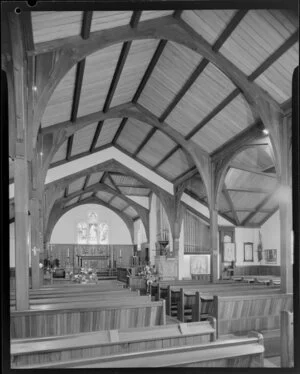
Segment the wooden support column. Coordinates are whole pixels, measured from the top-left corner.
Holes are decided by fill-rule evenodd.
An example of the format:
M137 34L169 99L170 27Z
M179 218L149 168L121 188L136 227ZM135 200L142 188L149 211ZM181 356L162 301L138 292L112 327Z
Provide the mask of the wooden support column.
M14 177L14 182L15 190L14 194L15 210L15 251L16 285L16 310L19 311L29 309L29 261L30 239L30 227L28 214L29 210L29 176L28 153L28 140L27 136L28 130L28 87L27 64L25 49L25 37L22 26L20 17L12 12L8 14L9 34L11 41L12 48L13 80L13 87L15 116L9 120L14 125L10 126L10 131L16 132L16 151Z
M210 171L210 197L211 195L210 204L210 238L211 260L211 282L214 283L218 280L218 223L217 200L217 189L215 185L216 177L216 172L214 164L211 164Z
M293 293L293 279L292 256L291 243L292 221L292 201L291 178L290 150L291 138L291 126L290 119L284 117L283 124L280 129L281 131L281 151L280 155L281 161L281 179L280 177L281 184L278 197L279 201L280 223L280 248L281 270L281 288L282 292L289 293Z
M26 158L16 155L15 162L15 174L14 179L15 191L15 195L14 199L15 203L15 255L16 299L16 310L19 311L29 309L29 260L30 238L28 210L29 206L28 183L28 166Z
M32 289L36 289L41 287L42 279L40 279L40 270L39 265L40 253L42 249L43 244L41 234L41 225L40 214L41 204L40 200L36 198L32 198L30 202L31 222L31 261L32 283Z

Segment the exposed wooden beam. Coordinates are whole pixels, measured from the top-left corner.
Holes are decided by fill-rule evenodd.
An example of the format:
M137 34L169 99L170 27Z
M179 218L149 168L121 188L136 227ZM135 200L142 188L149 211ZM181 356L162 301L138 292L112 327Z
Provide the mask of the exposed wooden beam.
M113 195L112 198L110 198L107 202L108 205L110 205L110 204L114 199L116 196L117 195Z
M175 19L180 19L181 15L183 11L182 9L177 9L179 10L174 11L173 16Z
M129 42L125 42L122 47L120 54L114 74L109 90L107 96L103 109L103 112L107 112L110 106L112 100L120 78L131 46L132 42L130 40Z
M116 133L115 134L115 135L112 141L112 145L116 146L118 144L116 144L119 137L128 120L128 118L123 118L123 119L120 124Z
M154 170L158 168L169 158L177 151L181 148L178 144L177 146L176 146L165 155L153 168L152 166L152 170Z
M176 185L180 184L187 180L191 178L198 173L198 170L196 166L193 166L193 167L183 173L174 179L173 182Z
M130 25L132 28L136 28L137 27L142 14L142 11L134 11L130 21Z
M225 198L230 207L232 213L236 222L236 225L239 226L240 224L240 222L237 214L232 200L230 196L226 187L226 185L224 182L224 187L222 191Z
M242 224L242 226L248 223L254 216L259 211L273 198L277 191L278 191L279 187L277 186L274 190L259 203L255 208L255 212L250 213L243 221Z
M262 129L263 129L262 124L258 122L247 128L236 135L230 139L221 146L211 153L212 161L216 162L220 159L224 159L225 155L232 154L237 150L246 145L250 142L257 139L266 138L266 135L263 134Z
M226 188L227 191L237 192L250 193L269 193L271 192L270 189L258 188Z
M49 169L55 167L62 165L67 163L81 158L90 155L91 153L95 153L108 148L111 147L111 143L104 145L94 149L93 152L87 151L75 155L70 157L69 160L64 159L51 164L50 163Z
M76 121L77 117L82 86L83 79L85 67L85 58L77 64L74 93L73 96L73 101L71 113L71 121L72 123ZM82 25L81 34L82 39L88 39L90 34L90 30L93 12L87 11L89 12L84 12L83 17ZM69 138L68 142L67 155L66 159L69 160L72 150L74 135Z
M298 30L288 38L281 46L260 65L255 71L248 76L248 80L251 82L253 81L266 70L279 58L298 40ZM239 89L235 89L216 107L191 131L186 135L186 139L189 139L197 133L201 129L214 117L222 110L235 98L239 95L240 91Z
M251 213L249 212L264 213L270 213L274 210L266 209L262 209L258 211L255 209L247 208L249 209L243 208L245 209L235 209L236 212L247 212ZM231 210L224 210L221 212L225 214L227 213L231 213Z
M84 184L82 188L83 192L85 190L90 179L91 175L88 175L85 180Z
M114 181L109 172L108 174L108 179L109 179L116 190L117 191L121 194L122 194L122 193L119 188Z
M167 43L167 40L161 40L159 43L157 48L151 60L143 77L132 100L133 104L137 102L141 94L151 75Z
M265 218L261 221L260 221L259 225L261 226L266 222L267 222L268 219L272 217L270 216L273 216L279 208L279 206L277 206L272 210L271 210Z
M165 110L161 116L159 120L163 122L173 110L186 93L194 83L199 77L209 63L207 59L203 58L197 67L180 90L172 101ZM216 41L212 47L213 51L218 51L245 15L247 10L243 9L236 12L236 13L228 24L225 29Z
M157 128L153 127L149 132L141 143L133 154L132 158L133 157L136 157L138 154L140 152L150 139L155 133L157 130Z
M90 149L90 153L93 153L93 149L94 150L98 140L99 136L101 132L102 126L103 128L104 121L99 121L95 132L94 135L91 145Z
M252 167L254 168L239 165L239 164L232 162L230 165L230 167L236 169L244 171L251 173L257 174L262 176L271 178L276 179L277 179L277 176L275 175L271 175L267 173L264 173L261 169Z
M82 27L81 32L81 36L84 40L88 39L90 35L91 23L92 23L93 11L84 11L83 16Z
M191 138L201 129L213 118L222 110L236 97L237 97L240 92L240 90L239 89L235 89L219 104L197 125L195 126L193 130L190 131L185 137L187 140Z
M149 188L144 186L146 185L137 185L125 184L121 184L117 187L122 188L122 187L127 188L142 188L147 189Z
M65 188L64 197L68 197L68 186Z
M253 81L260 75L265 71L277 60L290 48L298 41L298 36L299 30L298 30L290 36L282 45L265 60L253 73L248 76L249 81Z

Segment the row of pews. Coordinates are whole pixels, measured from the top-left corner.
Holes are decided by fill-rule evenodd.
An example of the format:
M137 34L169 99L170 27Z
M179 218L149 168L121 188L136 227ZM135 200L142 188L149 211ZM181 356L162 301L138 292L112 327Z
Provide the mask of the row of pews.
M260 276L256 276L247 275L243 276L232 276L232 280L236 282L241 282L257 284L270 285L280 286L281 282L281 281L280 277L270 275Z
M167 294L171 295L170 302L165 296L164 285L157 285L157 292L152 298L123 288L118 281L102 281L95 285L75 285L64 287L44 287L38 290L30 290L30 310L20 312L15 310L15 294L11 291L11 368L37 368L148 367L166 367L170 366L201 367L219 366L226 367L262 367L265 349L263 336L250 330L259 330L256 324L243 325L244 336L230 336L232 329L228 329L228 318L232 322L231 326L236 326L237 319L260 320L261 315L267 313L272 309L274 315L282 306L277 303L276 298L281 299L283 304L290 305L288 300L283 300L283 296L276 288L268 288L268 293L258 295L256 286L256 299L267 300L264 311L262 303L255 309L247 297L253 298L253 294L240 293L236 284L227 284L227 293L237 291L237 295L217 295L225 285L199 285L185 283L179 290L180 300L183 300L183 307L179 307L180 314L191 306L196 320L189 323L184 319L178 319L170 315L172 304L172 291L177 292L179 284L166 285ZM201 302L200 311L206 297L207 302L212 301L212 309L202 318L195 308L196 302L196 293ZM243 291L253 289L253 285L244 285ZM274 299L268 304L271 289Z

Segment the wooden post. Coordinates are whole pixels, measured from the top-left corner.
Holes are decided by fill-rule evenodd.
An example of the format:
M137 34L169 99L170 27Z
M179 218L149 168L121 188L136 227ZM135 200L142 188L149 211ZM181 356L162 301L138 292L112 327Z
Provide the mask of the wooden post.
M30 200L31 223L31 259L32 281L32 288L35 289L40 288L41 283L40 278L39 258L40 258L39 254L41 250L42 244L40 229L40 213L39 215L40 206L39 199L34 198Z
M291 176L291 166L289 161L290 153L290 125L289 120L285 118L281 127L281 155L280 153L281 161L281 185L278 197L279 201L280 223L280 244L281 276L281 291L285 293L293 293L293 280L292 257L291 243L292 223L292 205Z
M286 311L281 311L280 320L280 331L281 353L281 367L294 367L294 350L293 327L293 313Z
M166 311L167 315L171 315L171 287L172 286L168 285L167 290L166 306Z
M162 301L162 317L161 322L162 320L162 325L166 325L166 302L163 298L161 301Z
M15 174L14 178L15 192L14 202L15 200L15 264L16 272L15 276L16 278L16 310L19 311L29 309L29 262L30 238L28 214L28 168L27 161L23 158L16 157L14 162L15 166Z
M218 215L216 210L214 209L210 209L210 237L211 259L211 282L213 283L217 282L218 278Z
M156 299L157 301L160 300L161 295L160 284L159 282L157 286L157 290Z
M29 207L29 184L28 151L29 151L27 135L28 129L28 92L32 87L28 87L27 64L24 38L26 38L22 29L20 16L11 11L8 16L10 38L12 42L12 54L13 74L14 115L10 120L10 132L16 132L16 151L14 177L14 184L15 190L14 194L15 210L15 256L16 278L16 310L21 311L29 308L29 262L30 236L28 215Z
M180 288L180 297L178 307L178 314L177 318L181 321L184 322L184 289L182 288Z
M198 290L195 294L195 305L193 307L193 315L192 322L196 322L201 320L201 302L200 293Z
M219 335L219 321L218 308L219 298L218 296L214 296L213 301L213 310L212 314L216 321L216 336L218 339Z

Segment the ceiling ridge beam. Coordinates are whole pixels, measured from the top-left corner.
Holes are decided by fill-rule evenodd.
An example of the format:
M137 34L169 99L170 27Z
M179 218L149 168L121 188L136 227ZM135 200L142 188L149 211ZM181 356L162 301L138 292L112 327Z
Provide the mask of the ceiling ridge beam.
M138 100L151 75L161 55L162 54L167 43L167 40L160 40L160 41L147 68L143 77L132 100L133 103L137 103Z
M187 80L171 102L160 117L160 121L164 121L191 87L194 83L199 77L209 63L210 62L206 58L202 58L202 59L196 68L191 74ZM218 51L240 22L247 12L247 10L243 9L237 11L216 41L212 46L213 51Z
M240 225L240 221L237 214L232 200L228 191L225 182L222 191L224 196L226 200L229 205L230 208L236 222L237 227L238 226Z
M266 205L274 196L277 191L278 191L279 187L278 184L275 189L259 203L255 208L255 212L250 213L247 217L243 220L242 225L244 225L248 223L262 207Z

